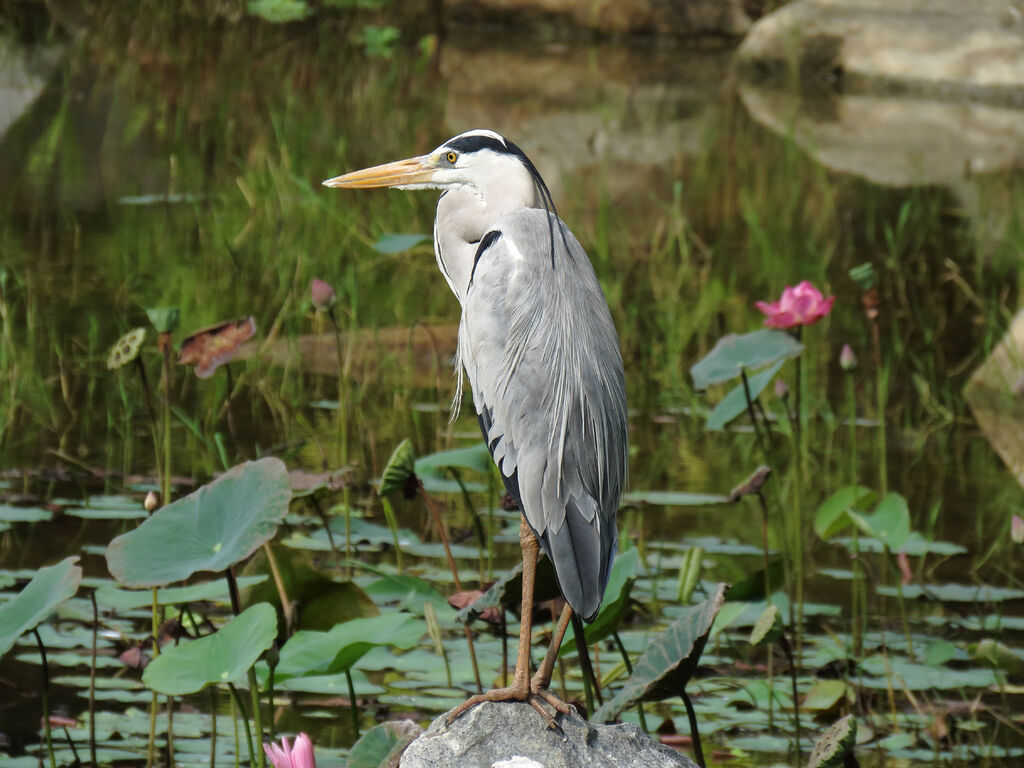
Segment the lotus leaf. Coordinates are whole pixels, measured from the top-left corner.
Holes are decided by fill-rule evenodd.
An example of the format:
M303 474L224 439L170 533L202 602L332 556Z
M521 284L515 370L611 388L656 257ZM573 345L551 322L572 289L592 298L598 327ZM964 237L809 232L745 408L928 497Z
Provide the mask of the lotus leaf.
M717 431L723 429L728 423L747 410L747 389L751 403L756 400L785 362L784 358L777 361L768 368L748 377L746 389L742 382L728 393L715 407L709 415L705 424L705 428L710 431Z
M275 671L275 681L281 681L297 676L332 674L348 670L365 654L376 646L389 646L407 649L415 646L425 630L423 625L410 615L401 613L387 613L377 617L356 619L340 624L325 632L313 631L301 631L290 637L281 649L279 661Z
M716 616L724 602L727 585L719 584L710 598L693 608L655 637L634 665L634 672L623 688L594 714L594 721L606 722L617 717L622 711L640 701L658 701L680 694L695 671Z
M393 451L382 473L379 488L380 495L385 496L399 492L403 492L408 488L410 480L415 476L415 456L411 441L405 438Z
M394 255L411 249L423 243L429 242L432 236L425 234L406 234L396 233L382 236L371 246L376 252L387 255Z
M277 618L273 606L262 602L247 609L211 635L172 647L167 647L145 668L142 681L151 689L169 695L193 694L210 684L233 682L244 675L264 651L272 645L277 633Z
M353 745L348 757L347 768L380 768L398 764L398 757L404 748L424 730L410 719L398 722L392 721L378 724L361 736L357 742Z
M77 565L78 557L68 557L55 565L41 568L19 594L0 606L0 657L7 653L21 635L34 628L45 619L62 603L74 595L82 579L82 569Z
M119 582L128 586L159 586L186 579L197 571L221 572L248 556L275 534L278 524L286 516L291 495L285 465L275 457L237 465L217 479L189 495L157 511L134 530L115 538L107 548L106 558L110 571Z
M739 376L742 370L755 370L782 360L799 356L804 346L788 333L778 330L763 329L742 335L730 334L722 337L708 355L689 369L696 389L703 390L710 386Z
M730 503L725 495L668 491L633 491L625 494L622 500L623 504L645 504L661 506L707 506Z

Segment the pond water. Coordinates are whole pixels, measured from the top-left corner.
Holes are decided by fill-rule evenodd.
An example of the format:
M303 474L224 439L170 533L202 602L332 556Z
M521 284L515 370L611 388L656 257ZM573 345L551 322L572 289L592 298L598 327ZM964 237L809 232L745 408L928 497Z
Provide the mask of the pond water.
M382 506L371 488L397 444L409 437L418 456L480 443L471 406L449 424L456 303L436 268L428 241L393 254L389 234L430 234L436 194L322 190L319 180L372 164L419 154L469 127L493 127L520 145L543 173L563 217L591 255L620 334L631 408L630 494L620 519L624 549L635 544L643 559L621 635L634 660L658 628L679 615L677 580L685 552L704 546L698 601L717 580L740 584L762 566L761 510L751 498L732 506L695 506L647 492L726 494L767 461L771 555L804 572L800 612L779 592L773 600L804 619L797 640L803 717L803 744L848 710L861 719L861 765L1016 763L1023 753L1020 671L1024 649L1024 570L1009 528L1024 499L998 428L979 428L964 389L1007 331L1019 306L1024 233L1023 115L1000 107L810 89L790 91L744 82L733 69L732 47L716 41L661 44L525 38L477 27L453 28L442 42L407 29L384 49L347 16L290 26L155 6L144 13L57 5L12 11L0 31L0 436L0 585L12 595L37 568L80 553L87 585L46 630L57 709L78 721L71 734L83 753L91 616L88 588L110 583L103 551L112 537L137 525L144 493L157 484L147 405L134 369L107 370L107 350L157 306L181 310L174 342L211 323L252 315L258 332L240 361L202 381L184 367L174 371L171 457L176 493L182 495L229 465L270 454L311 473L345 468L347 490L327 497L334 535L344 542L344 503L355 511L357 559L386 572L395 562ZM746 611L709 643L699 675L689 686L711 764L794 764L784 658L774 658L774 713L767 712L766 653L746 641L765 600L755 592ZM806 279L838 298L829 317L803 331L804 353L777 374L792 393L782 399L770 383L760 398L774 428L766 453L743 413L724 430L707 431L704 420L731 385L696 392L688 370L724 335L762 327L755 305ZM444 661L426 636L407 654L379 648L355 669L361 728L400 715L427 722L474 688L454 612L442 614ZM912 572L899 600L897 559L864 547L868 624L859 665L847 665L851 612L850 529L826 541L812 527L820 503L851 482L904 497L917 540L904 546ZM149 608L103 608L98 730L108 761L144 752L150 694L115 656L146 635ZM484 490L436 494L447 506L464 588L476 588L516 563L515 515L500 510L492 476L466 474ZM38 655L28 634L0 664L0 749L32 766L39 749ZM309 730L328 765L340 761L355 738L341 685L335 679L291 687L276 718L279 731ZM296 502L279 538L281 558L342 577L312 504ZM447 596L454 588L423 505L396 501L397 521L410 530L406 566ZM174 719L181 765L209 761L210 698L187 697ZM329 281L338 293L336 316L351 356L340 389L333 331L308 298L313 277ZM677 700L645 705L650 730L689 732L685 711ZM481 630L476 648L485 682L500 676L501 641ZM852 267L874 265L878 326L867 318ZM1017 662L991 668L976 652L981 641L998 641ZM160 380L160 359L151 329L141 357L153 388ZM494 558L479 556L472 509L483 509ZM218 761L226 765L235 746L229 718L219 718ZM599 668L619 664L615 646L597 645ZM798 398L806 417L797 437L786 414ZM856 352L858 367L846 373L837 362L844 343ZM354 581L367 589L381 574L356 567ZM1013 402L994 423L1013 433ZM582 687L573 661L566 669L574 696ZM203 609L224 616L226 592Z

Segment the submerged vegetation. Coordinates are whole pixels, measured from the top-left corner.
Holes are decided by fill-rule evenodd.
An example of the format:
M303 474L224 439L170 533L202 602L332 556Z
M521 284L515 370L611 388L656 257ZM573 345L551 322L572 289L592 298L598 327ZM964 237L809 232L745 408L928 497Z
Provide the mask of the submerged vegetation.
M994 350L1018 312L1024 239L1024 184L1013 169L963 179L959 187L884 188L829 170L793 140L754 123L726 77L727 51L666 52L573 43L524 49L512 41L498 54L343 12L278 26L232 11L210 18L154 3L126 23L122 7L91 8L75 19L11 11L6 45L42 72L37 96L0 137L0 206L0 623L0 715L5 765L267 762L262 743L308 731L320 765L374 765L413 736L390 720L428 721L504 675L516 632L518 512L506 508L470 406L449 423L456 306L431 257L432 196L381 192L338 199L321 193L318 181L343 171L415 153L480 122L509 134L534 156L601 278L621 338L631 405L631 487L620 514L620 552L598 620L586 630L594 678L581 672L574 641L566 641L553 683L596 716L630 720L709 765L805 764L817 738L839 723L812 758L824 766L826 746L855 739L859 764L1014 765L1024 754L1021 706L1024 630L1020 478L1001 463L963 397L968 378ZM803 280L819 288L800 326L779 315ZM555 583L539 573L536 645L543 648ZM473 78L522 68L528 89ZM561 130L591 147L583 160L557 141ZM1010 420L1019 383L997 394ZM642 138L658 135L656 154L644 156Z

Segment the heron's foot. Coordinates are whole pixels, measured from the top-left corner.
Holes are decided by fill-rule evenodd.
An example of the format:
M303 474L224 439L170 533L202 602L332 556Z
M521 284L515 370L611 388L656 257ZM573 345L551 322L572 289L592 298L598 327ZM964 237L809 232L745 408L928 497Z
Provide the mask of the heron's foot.
M569 714L572 710L572 706L565 701L548 687L550 680L545 680L539 671L531 680L530 688L532 700L543 699L558 712L564 714Z
M548 701L559 712L565 713L569 711L568 705L545 688L541 693L533 693L529 684L519 686L514 685L508 687L498 688L472 696L449 713L447 720L449 724L473 707L486 701L524 701L528 703L543 717L549 728L556 730L560 729L552 714L542 705L541 700Z

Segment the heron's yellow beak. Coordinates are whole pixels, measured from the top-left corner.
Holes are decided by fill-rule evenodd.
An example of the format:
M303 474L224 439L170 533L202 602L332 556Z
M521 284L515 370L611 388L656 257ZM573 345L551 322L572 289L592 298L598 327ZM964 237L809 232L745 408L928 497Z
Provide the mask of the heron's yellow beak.
M366 188L399 187L430 182L435 168L429 156L420 156L372 167L342 175L322 182L323 186L341 188Z

